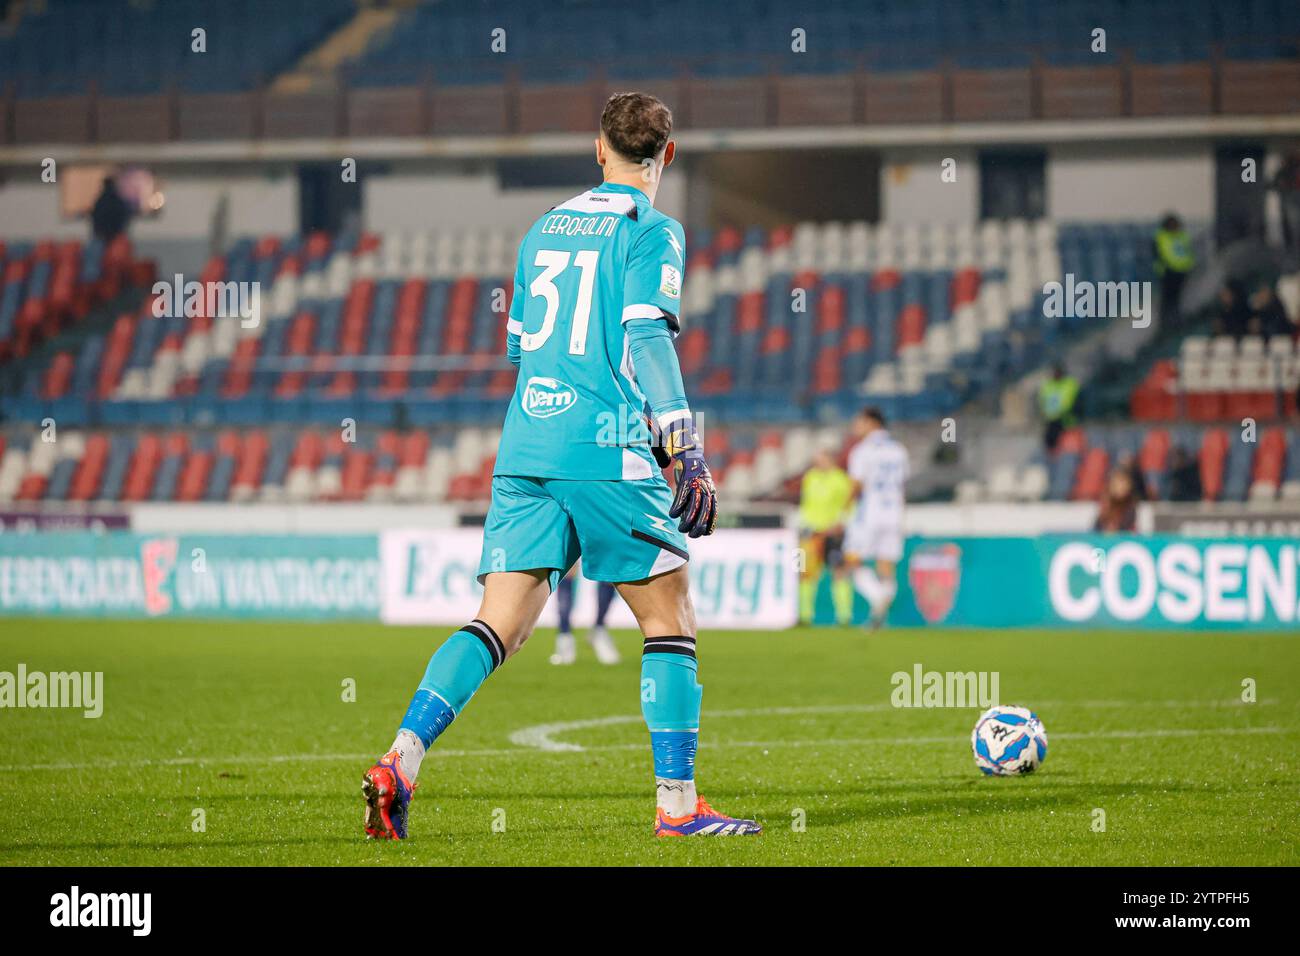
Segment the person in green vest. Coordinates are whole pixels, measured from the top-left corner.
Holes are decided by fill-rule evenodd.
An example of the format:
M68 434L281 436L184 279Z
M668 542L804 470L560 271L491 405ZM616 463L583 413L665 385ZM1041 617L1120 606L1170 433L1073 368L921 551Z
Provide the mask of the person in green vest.
M1079 382L1068 373L1062 363L1056 362L1052 367L1050 375L1040 385L1038 396L1040 412L1045 423L1044 444L1048 451L1054 451L1064 431L1075 424L1076 418L1074 412L1079 392Z
M846 472L839 467L831 450L823 448L817 451L811 467L802 478L799 510L805 565L800 584L800 612L802 621L811 622L814 614L816 595L824 566L832 570L832 594L838 622L847 625L852 617L853 593L851 581L842 572L843 526L852 505L852 482Z
M1171 212L1164 217L1153 238L1154 270L1161 286L1160 321L1163 328L1170 328L1181 320L1179 301L1186 277L1195 266L1195 259L1192 249L1191 239L1179 217Z

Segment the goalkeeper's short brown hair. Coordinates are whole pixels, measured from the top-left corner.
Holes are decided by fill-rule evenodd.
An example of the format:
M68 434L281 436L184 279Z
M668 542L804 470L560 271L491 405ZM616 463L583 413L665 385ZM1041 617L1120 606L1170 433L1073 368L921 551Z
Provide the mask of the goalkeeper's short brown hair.
M637 162L658 157L668 143L672 130L672 113L664 103L654 96L644 93L615 93L608 99L602 112L600 130L610 147L622 157Z

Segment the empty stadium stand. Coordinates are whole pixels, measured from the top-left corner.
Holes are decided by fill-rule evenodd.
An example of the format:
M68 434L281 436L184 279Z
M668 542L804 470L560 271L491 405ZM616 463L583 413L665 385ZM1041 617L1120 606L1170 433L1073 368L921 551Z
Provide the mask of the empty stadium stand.
M1228 5L1201 0L1057 2L1049 6L1018 0L972 3L926 0L902 4L885 0L848 0L790 5L761 3L747 10L740 37L729 15L734 5L716 0L667 0L648 18L632 7L600 2L575 2L557 10L521 1L461 5L454 12L437 3L416 5L391 32L375 41L356 64L355 74L361 83L418 81L431 65L452 84L501 82L513 66L533 81L568 82L590 79L596 63L611 59L620 78L671 77L684 59L708 61L719 75L758 75L791 52L792 27L806 31L807 52L793 59L793 70L810 73L835 72L864 57L874 70L899 71L937 69L946 59L963 68L1015 68L1028 66L1037 54L1053 65L1097 64L1099 57L1089 48L1092 30L1101 26L1112 35L1102 62L1130 53L1142 63L1165 64L1207 60L1215 44L1224 44L1230 56L1259 59L1295 56L1300 20L1290 5L1264 0ZM487 41L497 28L505 28L508 57L503 57ZM738 46L744 51L721 59L718 51ZM576 37L581 37L582 55L574 55ZM638 38L632 50L623 37Z
M1131 396L1132 417L1142 420L1209 422L1250 418L1262 423L1296 415L1297 392L1300 388L1300 350L1293 338L1278 334L1267 339L1259 335L1246 335L1239 341L1230 336L1186 336L1177 359L1158 360Z
M1239 427L1180 425L1168 426L1122 426L1072 429L1066 433L1054 454L1039 453L1023 464L1008 463L996 466L986 478L963 481L957 488L958 501L1095 501L1101 496L1109 471L1122 459L1132 455L1142 473L1152 500L1168 500L1172 450L1179 447L1197 464L1203 501L1300 503L1300 429L1277 426L1261 427L1254 442L1241 441Z
M258 283L262 308L256 318L219 317L202 308L157 319L152 296L80 345L26 367L17 393L4 397L10 417L35 422L48 415L73 425L338 423L343 417L383 427L495 421L513 388L513 371L502 359L515 237L505 231L244 238L209 263L199 278L207 289L218 283ZM1091 319L1043 317L1041 289L1066 271L1100 280L1135 280L1148 277L1144 249L1149 227L1141 224L1065 225L1013 221L951 227L850 223L692 233L688 238L688 272L678 353L694 403L722 419L793 421L844 415L867 399L901 421L931 419L1040 365L1048 348L1086 330Z
M355 443L345 441L338 430L305 425L233 428L65 430L57 442L44 442L39 432L14 428L0 433L0 505L43 501L128 503L150 501L203 502L485 502L500 429L480 425L453 429L358 429ZM1182 448L1197 464L1204 501L1300 503L1300 429L1274 426L1261 429L1255 442L1241 442L1224 426L1080 428L1067 432L1056 455L1038 455L1024 465L999 464L985 480L964 481L957 489L957 501L1096 501L1111 467L1127 456L1135 457L1154 500L1167 500L1173 448ZM835 443L846 453L843 429L802 425L781 429L742 426L711 426L706 435L711 465L723 495L731 502L790 499L816 448Z
M8 427L0 455L0 501L477 501L486 496L503 404L514 389L514 372L503 362L504 322L515 237L498 231L245 238L208 263L201 282L258 282L264 291L256 323L207 313L156 317L151 292L106 328L64 338L62 348L25 359L13 350L18 389L0 397ZM814 448L843 434L815 423L838 420L867 401L902 421L932 421L1017 379L1099 320L1044 317L1041 288L1068 272L1098 280L1147 279L1147 223L990 222L968 227L843 223L691 233L679 355L694 405L710 414L709 454L722 488L735 500L789 497ZM1174 445L1198 456L1207 499L1268 500L1300 494L1300 435L1265 424L1256 447L1228 441L1222 426L1200 425L1263 407L1259 394L1243 391L1221 397L1223 414L1138 416L1179 420L1180 425L1079 428L1067 433L1055 455L999 465L990 475L957 488L962 500L1092 500L1111 466L1126 454L1138 456L1151 488L1160 495ZM1233 382L1272 382L1261 363L1278 358L1282 383L1294 381L1297 354L1291 341L1275 338L1268 348L1190 337L1182 354L1231 363ZM128 247L111 254L83 250L83 296L106 279L105 260L130 262ZM49 444L29 427L49 416L59 422L63 437ZM1168 411L1143 384L1133 401ZM357 422L355 444L339 436L344 418ZM1199 392L1173 398L1206 409ZM25 264L36 252L11 249L6 254ZM5 290L0 302L27 302Z
M1066 0L1048 5L1012 0L960 3L955 0L822 0L800 4L797 17L781 4L758 3L741 10L721 0L668 0L649 18L613 0L573 0L559 7L525 2L411 2L381 28L349 30L361 17L357 0L282 0L277 18L260 18L256 2L209 4L199 0L51 0L18 6L9 35L0 34L0 142L123 142L340 136L406 136L587 131L600 104L612 89L647 84L673 104L679 128L1066 120L1225 114L1287 114L1300 110L1300 8L1286 0ZM340 58L330 40L355 33L365 38L359 55ZM192 30L205 29L205 52L192 50ZM314 83L304 66L317 60L326 65ZM1094 29L1107 31L1105 50L1094 50Z
M0 363L9 358L25 356L35 344L84 319L92 307L114 298L126 286L147 284L152 280L153 264L134 260L128 239L122 235L108 244L94 238L87 245L77 241L23 243L0 243ZM41 392L46 395L65 392L73 372L73 356L62 352L45 372Z
M257 2L219 3L196 0L47 0L39 4L20 4L13 35L0 34L0 85L12 83L21 97L64 96L83 93L92 85L104 96L158 94L171 84L192 92L225 92L254 88L292 64L356 11L354 0L276 0L277 17L267 18ZM203 51L196 50L194 30L203 29Z

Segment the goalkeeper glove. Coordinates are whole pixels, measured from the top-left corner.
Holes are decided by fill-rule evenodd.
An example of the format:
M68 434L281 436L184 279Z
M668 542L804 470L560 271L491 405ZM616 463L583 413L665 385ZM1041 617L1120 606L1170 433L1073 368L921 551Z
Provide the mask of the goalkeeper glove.
M673 466L676 488L668 516L679 519L679 530L693 538L712 534L717 514L716 490L703 453L702 443L691 417L688 415L669 424L664 430L661 443L652 443L652 451L661 468Z

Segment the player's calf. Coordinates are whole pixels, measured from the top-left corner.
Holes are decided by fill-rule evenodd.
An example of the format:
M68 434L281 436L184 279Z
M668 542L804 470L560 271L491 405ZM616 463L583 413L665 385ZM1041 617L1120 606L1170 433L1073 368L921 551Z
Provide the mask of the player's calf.
M697 793L694 776L702 692L698 682L694 638L681 635L646 638L644 646L642 676L642 709L650 733L655 774L657 807L655 833L660 837L758 834L762 829L755 821L730 817L716 811Z
M365 828L368 836L395 839L405 838L407 813L422 760L430 746L456 718L485 680L528 638L549 593L548 571L500 572L487 575L480 616L451 635L431 657L388 753L363 776L363 795L366 801Z
M366 802L365 829L367 837L401 839L406 838L406 820L416 778L426 751L452 722L485 680L506 658L505 647L493 629L483 621L476 619L452 634L430 659L424 676L414 694L389 752L363 775L362 791Z

